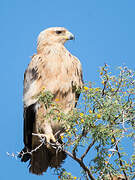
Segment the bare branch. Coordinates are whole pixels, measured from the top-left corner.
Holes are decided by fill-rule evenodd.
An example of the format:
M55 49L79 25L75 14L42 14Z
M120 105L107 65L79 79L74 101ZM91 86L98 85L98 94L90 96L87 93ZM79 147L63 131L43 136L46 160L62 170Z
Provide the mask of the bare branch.
M123 167L123 164L121 160L121 155L119 151L118 144L116 144L116 148L117 152L119 158L120 166ZM122 170L126 180L128 180L128 178L124 169ZM115 135L114 137L115 141L116 141Z
M77 142L74 147L72 151L73 156L76 157L76 150L80 141L84 135L84 129L78 138L77 141Z
M83 169L84 170L91 180L96 180L93 176L90 171L85 165L82 160L78 158L72 154L68 151L64 150L67 155L68 155L77 162L79 163L79 164Z
M52 148L56 149L56 154L61 151L63 150L64 146L64 144L60 144L58 141L58 140L54 143L50 143L46 142L46 138L45 134L40 134L32 133L33 136L35 136L39 137L40 140L38 141L42 142L34 149L33 149L30 151L27 150L26 152L22 151L21 152L20 154L19 152L17 156L16 154L17 158L19 154L22 158L25 154L31 154L36 151L43 145L47 145L47 144L51 145ZM8 155L10 154L8 153L7 153ZM13 155L12 156L13 158Z
M90 143L88 147L82 156L81 155L81 160L83 160L83 159L87 154L93 145L94 145L95 141L94 139L92 142L93 143Z

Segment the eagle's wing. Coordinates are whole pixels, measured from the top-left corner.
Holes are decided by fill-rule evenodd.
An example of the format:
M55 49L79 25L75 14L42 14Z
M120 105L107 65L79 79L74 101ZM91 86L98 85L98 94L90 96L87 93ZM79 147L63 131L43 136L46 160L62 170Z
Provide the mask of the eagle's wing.
M73 83L74 81L73 86L73 91L75 88L75 108L76 106L80 95L80 91L83 85L83 81L82 68L80 61L74 56L73 57L73 61L75 69L74 73L75 71L75 73L73 77Z
M33 97L37 94L38 87L37 87L39 76L39 67L42 61L42 59L41 55L34 55L33 54L32 59L26 70L24 74L24 82L23 97L24 107L27 107L35 103L36 102L36 98Z
M36 114L35 109L35 104L37 100L33 97L38 93L37 90L38 70L38 64L40 60L41 62L41 56L37 55L34 55L32 58L32 60L28 66L28 67L25 72L24 77L24 88L23 92L24 110L24 143L26 148L28 148L28 150L31 150L32 141L32 137L33 127L35 119Z

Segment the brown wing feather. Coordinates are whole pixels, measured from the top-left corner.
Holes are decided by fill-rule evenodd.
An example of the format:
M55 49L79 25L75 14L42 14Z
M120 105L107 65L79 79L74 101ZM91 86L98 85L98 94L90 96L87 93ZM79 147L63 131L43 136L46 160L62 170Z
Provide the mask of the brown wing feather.
M75 76L74 80L75 86L73 89L75 89L75 103L76 101L75 106L76 108L76 106L80 96L80 91L83 85L83 81L82 68L80 61L74 56L73 57L73 58L76 64L75 67Z
M23 115L24 119L23 136L24 144L25 146L21 153L22 153L25 152L26 154L23 156L22 157L22 161L26 162L31 157L29 153L28 155L26 152L29 151L31 151L32 147L32 137L33 127L35 120L36 116L35 107L35 102L32 103L27 106L27 101L26 103L24 99L24 111ZM33 56L32 59L31 63L29 64L27 69L26 70L24 74L24 87L23 92L24 98L28 92L29 93L30 88L32 83L37 80L38 76L36 63L33 63L34 60L35 62L35 56ZM21 154L20 153L20 158L21 156ZM29 100L30 99L26 100L29 101Z

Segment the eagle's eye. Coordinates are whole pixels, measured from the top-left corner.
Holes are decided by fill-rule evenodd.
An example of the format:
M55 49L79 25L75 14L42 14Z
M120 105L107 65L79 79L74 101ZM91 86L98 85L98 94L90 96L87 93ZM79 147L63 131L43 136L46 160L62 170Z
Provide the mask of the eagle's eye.
M63 32L60 30L56 30L56 34L61 34Z

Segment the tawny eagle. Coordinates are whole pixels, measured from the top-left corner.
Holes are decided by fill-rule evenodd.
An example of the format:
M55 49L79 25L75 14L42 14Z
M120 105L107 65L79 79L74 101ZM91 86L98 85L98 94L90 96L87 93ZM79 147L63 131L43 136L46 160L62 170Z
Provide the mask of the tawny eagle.
M23 95L24 109L24 143L25 147L20 154L21 160L24 162L30 160L30 172L34 173L39 175L46 171L48 167L52 167L56 168L59 167L63 160L65 159L66 155L63 150L56 153L56 151L44 144L40 147L39 147L41 143L40 138L32 134L44 134L46 139L46 143L56 142L56 138L55 136L56 132L60 132L62 128L60 123L58 121L57 123L52 121L51 118L46 119L45 117L47 109L47 107L41 104L36 97L42 90L44 86L45 91L50 91L53 95L53 102L57 99L56 103L59 103L63 112L67 113L73 109L76 105L79 95L76 88L81 88L83 83L82 76L82 70L80 61L74 56L64 47L64 43L68 40L74 39L73 34L66 29L62 27L52 27L54 28L49 28L41 32L38 37L37 50L37 54L33 55L32 59L25 72L24 77L24 91ZM61 141L58 142L61 143Z

